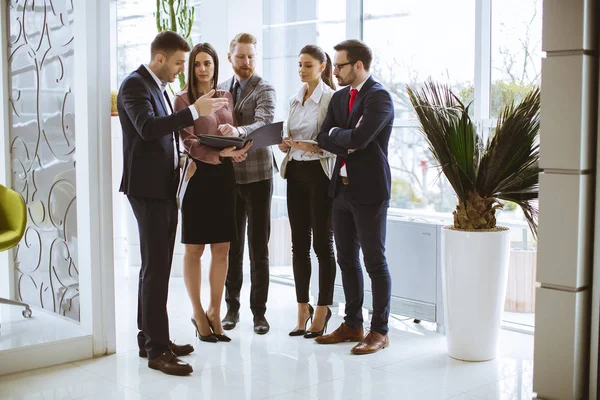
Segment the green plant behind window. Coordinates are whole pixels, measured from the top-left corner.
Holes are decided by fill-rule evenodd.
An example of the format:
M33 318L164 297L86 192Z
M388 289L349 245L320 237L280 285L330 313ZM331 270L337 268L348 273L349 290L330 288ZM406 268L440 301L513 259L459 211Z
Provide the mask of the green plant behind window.
M188 7L188 0L156 0L156 11L154 15L156 19L157 29L159 33L165 31L172 31L178 33L187 40L191 47L193 47L193 43L191 39L191 32L194 21L195 13L194 7ZM179 75L180 89L185 88L185 77L183 73Z

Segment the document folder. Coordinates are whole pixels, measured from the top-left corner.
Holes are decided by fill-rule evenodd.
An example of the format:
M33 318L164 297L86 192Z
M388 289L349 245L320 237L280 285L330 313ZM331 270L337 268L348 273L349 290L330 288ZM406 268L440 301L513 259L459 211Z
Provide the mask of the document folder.
M199 143L218 149L222 149L234 146L238 149L243 148L248 141L252 141L253 144L249 151L282 143L283 121L263 126L250 133L244 138L238 137L215 135L198 135L198 141Z

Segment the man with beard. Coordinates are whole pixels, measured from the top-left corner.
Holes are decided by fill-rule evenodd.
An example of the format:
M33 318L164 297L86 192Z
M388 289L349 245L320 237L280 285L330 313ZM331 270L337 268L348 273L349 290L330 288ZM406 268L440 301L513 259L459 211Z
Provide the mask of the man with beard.
M369 71L372 60L372 52L366 44L357 40L348 40L335 45L334 68L333 72L340 86L348 86L333 95L324 121L317 139L319 148L338 154L330 186L330 194L333 198L332 222L337 253L337 261L340 267L346 302L344 323L332 333L315 339L319 344L328 344L355 341L359 343L350 350L354 354L366 354L375 352L389 345L388 333L391 293L391 279L385 255L386 221L391 189L391 175L388 160L388 144L395 114L390 93L370 75ZM363 275L359 259L359 248L362 249L365 268L370 277L372 286L373 310L370 332L364 337L362 310L364 296Z
M184 71L189 45L185 39L176 33L167 31L157 34L151 45L151 62L147 65L142 65L123 80L117 99L117 104L123 135L123 172L120 191L127 195L138 224L142 265L139 273L138 312L137 316L139 357L149 357L148 366L171 375L189 375L193 367L177 358L195 351L191 345L176 345L170 341L167 308L168 287L175 240L178 215L176 203L176 190L180 179L179 130L193 124L195 119L215 112L227 104L227 99L213 98L214 90L201 97L190 106L174 113L166 89L167 84L174 82L178 75Z
M233 159L238 162L234 164L237 187L236 208L237 238L231 241L229 253L229 267L226 282L226 300L228 311L222 322L224 330L232 330L239 320L240 296L243 277L243 260L246 226L247 222L251 280L250 307L254 317L254 331L258 334L266 334L270 328L265 316L269 282L269 264L268 243L270 235L270 211L273 186L273 157L271 149L267 147L248 152L246 159ZM238 127L225 124L218 127L222 134L243 137L262 126L272 123L275 111L276 96L274 87L254 73L256 58L256 37L247 33L240 33L231 41L228 58L233 68L234 76L217 87L221 90L231 91L234 103L234 111Z

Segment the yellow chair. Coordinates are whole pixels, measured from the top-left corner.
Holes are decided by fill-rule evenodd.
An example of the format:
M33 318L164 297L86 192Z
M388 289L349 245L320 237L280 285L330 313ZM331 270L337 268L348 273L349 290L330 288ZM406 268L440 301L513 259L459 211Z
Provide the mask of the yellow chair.
M20 194L4 186L0 185L0 251L8 250L18 244L23 236L27 225L27 210L26 205ZM0 304L16 305L26 307L22 314L26 318L31 317L32 312L29 305L25 303L3 298L0 298Z

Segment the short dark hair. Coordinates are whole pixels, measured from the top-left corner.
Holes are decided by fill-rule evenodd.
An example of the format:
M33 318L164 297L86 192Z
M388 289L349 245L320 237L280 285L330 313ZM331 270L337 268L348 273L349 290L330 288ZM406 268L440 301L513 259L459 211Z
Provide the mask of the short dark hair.
M370 48L363 42L359 40L345 40L334 46L334 50L339 51L347 50L348 61L354 63L360 61L363 63L365 70L369 71L373 58L372 52Z
M151 44L151 54L152 60L159 53L163 53L167 58L171 56L174 52L179 51L190 52L191 49L189 43L182 36L175 32L169 31L163 31L157 35L154 39Z

